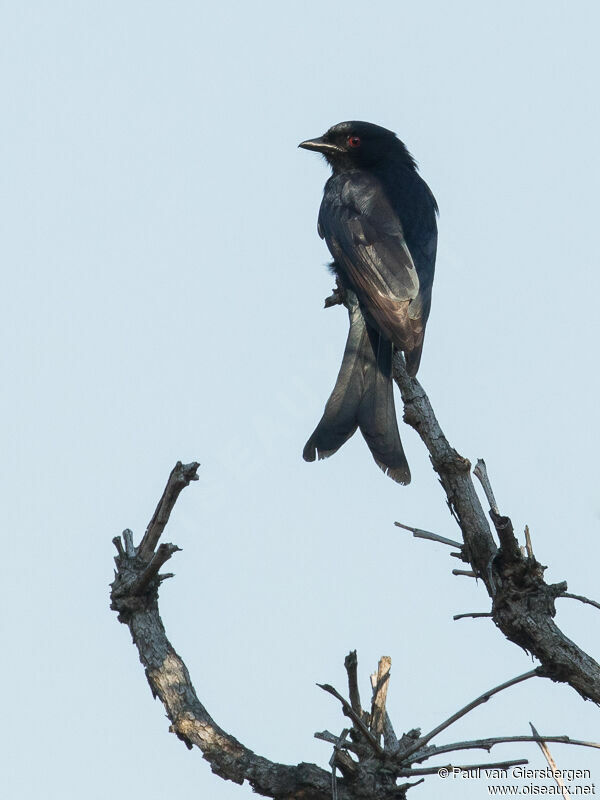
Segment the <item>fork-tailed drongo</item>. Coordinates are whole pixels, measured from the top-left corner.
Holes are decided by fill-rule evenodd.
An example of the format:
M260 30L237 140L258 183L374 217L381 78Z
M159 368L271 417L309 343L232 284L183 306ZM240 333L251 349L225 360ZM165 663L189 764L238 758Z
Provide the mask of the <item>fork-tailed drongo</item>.
M305 446L303 455L307 462L332 455L359 427L378 465L393 479L403 484L410 483L410 473L399 435L394 404L392 377L393 348L403 351L408 372L413 377L419 367L426 323L429 315L437 245L436 202L432 192L418 173L416 163L404 145L392 131L370 123L349 120L333 126L322 137L302 142L299 147L321 153L331 166L333 174L326 183L318 220L318 233L325 240L334 260L332 266L349 311L350 329L339 375L320 422Z

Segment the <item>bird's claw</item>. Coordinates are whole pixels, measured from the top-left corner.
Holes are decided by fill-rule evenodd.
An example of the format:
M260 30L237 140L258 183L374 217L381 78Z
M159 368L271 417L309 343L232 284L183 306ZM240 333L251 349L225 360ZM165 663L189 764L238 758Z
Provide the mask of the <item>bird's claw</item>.
M344 288L340 284L337 280L337 286L332 290L332 294L325 299L324 307L328 308L332 307L336 305L346 305L346 293Z

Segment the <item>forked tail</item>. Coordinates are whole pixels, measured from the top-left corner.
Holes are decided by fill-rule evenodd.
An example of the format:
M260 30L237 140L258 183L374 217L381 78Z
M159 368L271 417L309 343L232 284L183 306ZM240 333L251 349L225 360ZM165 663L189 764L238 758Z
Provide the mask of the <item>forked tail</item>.
M392 373L393 346L366 323L354 293L346 291L349 309L350 327L343 359L334 389L326 405L323 416L304 448L303 456L306 461L325 458L336 452L359 428L377 464L394 480L402 484L410 483L411 476L398 431L393 392Z

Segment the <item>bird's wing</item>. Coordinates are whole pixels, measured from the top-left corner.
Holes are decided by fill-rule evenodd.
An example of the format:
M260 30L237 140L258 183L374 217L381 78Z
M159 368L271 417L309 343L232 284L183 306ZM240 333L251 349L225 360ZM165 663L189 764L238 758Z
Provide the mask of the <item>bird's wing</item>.
M420 315L420 286L417 271L405 240L401 222L376 178L365 173L355 173L333 188L335 191L326 192L319 216L319 229L338 265L345 274L358 296L362 306L380 332L400 349L412 350L417 344Z

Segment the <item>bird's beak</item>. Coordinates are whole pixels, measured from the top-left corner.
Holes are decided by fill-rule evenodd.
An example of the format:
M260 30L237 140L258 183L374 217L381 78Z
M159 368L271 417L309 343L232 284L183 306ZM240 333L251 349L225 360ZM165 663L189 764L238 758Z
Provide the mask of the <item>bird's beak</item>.
M297 147L318 152L323 154L332 153L343 152L341 148L338 145L325 141L323 137L320 137L315 139L303 141Z

